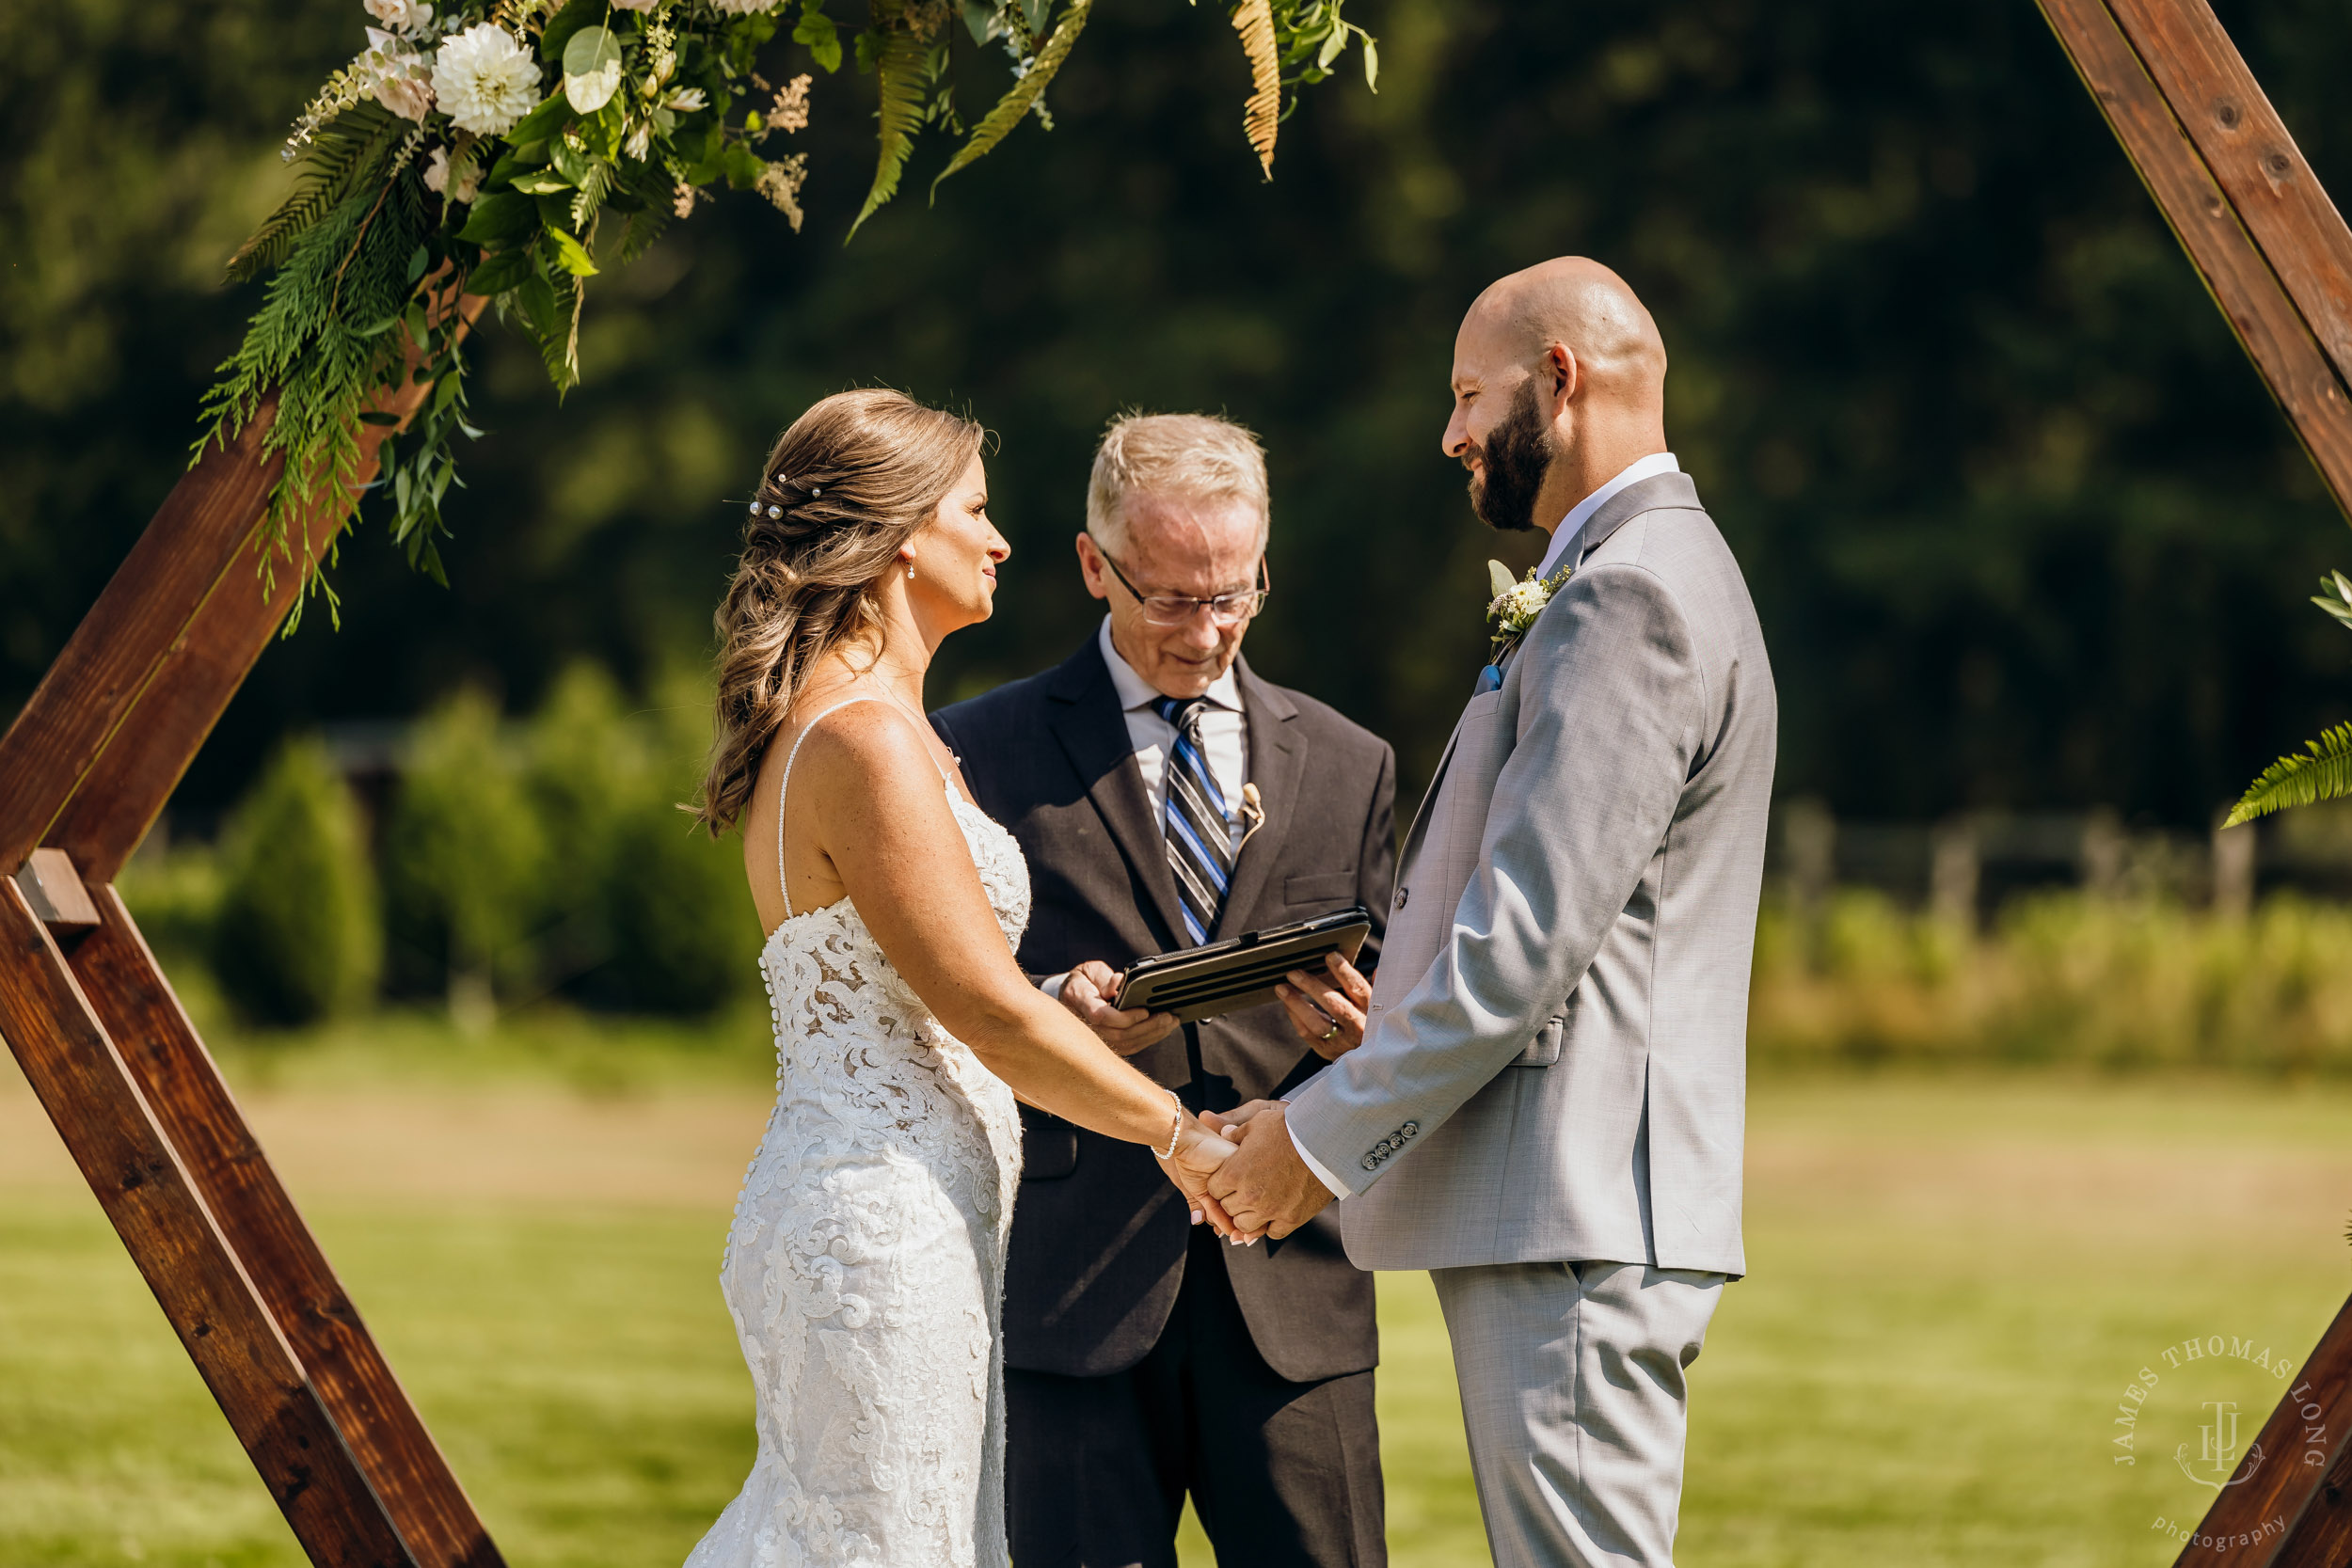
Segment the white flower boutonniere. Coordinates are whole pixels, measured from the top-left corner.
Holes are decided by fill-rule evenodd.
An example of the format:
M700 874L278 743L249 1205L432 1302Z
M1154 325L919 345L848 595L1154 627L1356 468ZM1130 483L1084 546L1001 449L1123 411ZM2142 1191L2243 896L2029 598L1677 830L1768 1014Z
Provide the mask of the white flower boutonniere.
M1532 567L1524 579L1515 579L1501 562L1488 562L1493 596L1486 613L1491 631L1490 660L1497 665L1533 625L1552 595L1570 577L1572 568L1564 565L1549 578L1538 578Z

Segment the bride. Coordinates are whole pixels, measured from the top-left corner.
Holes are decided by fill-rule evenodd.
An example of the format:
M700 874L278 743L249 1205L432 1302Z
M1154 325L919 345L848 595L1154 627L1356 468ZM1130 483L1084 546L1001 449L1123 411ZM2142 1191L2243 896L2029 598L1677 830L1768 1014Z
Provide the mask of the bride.
M842 392L812 406L776 442L751 506L739 565L721 607L717 739L697 815L715 832L742 824L746 870L768 940L761 958L775 1021L779 1098L739 1195L723 1264L722 1285L755 1387L758 1450L747 1482L689 1560L690 1568L1000 1568L1006 1564L999 1297L1021 1152L1016 1097L1104 1134L1152 1147L1200 1218L1226 1227L1204 1181L1232 1148L1025 978L1012 955L1031 905L1026 866L1011 835L970 803L951 756L924 720L924 672L946 635L989 617L1006 544L989 519L980 426L884 389Z

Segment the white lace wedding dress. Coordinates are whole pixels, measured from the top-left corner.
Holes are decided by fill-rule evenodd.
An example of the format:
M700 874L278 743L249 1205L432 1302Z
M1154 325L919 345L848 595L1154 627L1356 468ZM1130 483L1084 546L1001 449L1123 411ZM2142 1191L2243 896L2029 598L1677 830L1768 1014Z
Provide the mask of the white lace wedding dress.
M1004 1257L1021 1158L1015 1097L914 995L848 899L785 918L762 952L776 1034L778 1100L738 1200L721 1281L755 1387L758 1454L743 1489L688 1560L688 1568L1004 1568L1009 1558L1004 1513L1004 1403L998 1334ZM964 800L950 782L946 791L998 924L1017 946L1031 908L1027 868L1013 835Z

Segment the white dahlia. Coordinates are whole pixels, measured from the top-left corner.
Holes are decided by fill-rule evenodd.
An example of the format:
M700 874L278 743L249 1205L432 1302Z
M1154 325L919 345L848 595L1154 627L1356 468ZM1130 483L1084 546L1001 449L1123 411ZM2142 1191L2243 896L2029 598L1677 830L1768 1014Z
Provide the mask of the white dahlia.
M460 129L485 135L503 134L539 103L540 70L528 49L501 27L484 22L441 43L433 66L432 84L438 104Z

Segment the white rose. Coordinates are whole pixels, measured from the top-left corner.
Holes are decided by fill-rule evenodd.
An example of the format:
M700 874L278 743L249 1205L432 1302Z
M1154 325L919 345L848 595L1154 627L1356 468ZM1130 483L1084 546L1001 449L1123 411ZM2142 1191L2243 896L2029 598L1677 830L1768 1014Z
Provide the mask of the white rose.
M460 129L485 135L503 134L539 103L540 69L528 50L510 34L493 24L482 23L442 42L433 64L431 85L440 106Z
M430 25L434 15L434 7L420 0L362 0L365 10L386 28L392 31L411 35L421 32Z

